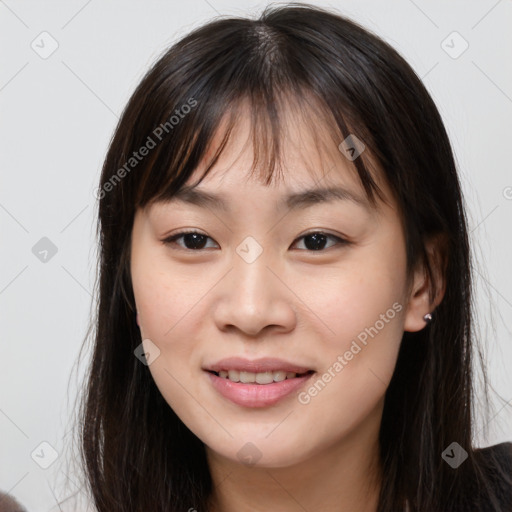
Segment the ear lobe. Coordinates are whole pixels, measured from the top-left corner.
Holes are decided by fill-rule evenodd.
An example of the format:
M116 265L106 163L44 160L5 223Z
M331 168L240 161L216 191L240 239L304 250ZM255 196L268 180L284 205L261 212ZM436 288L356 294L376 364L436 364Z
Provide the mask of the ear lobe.
M426 326L426 322L422 319L425 314L434 311L430 307L429 294L430 282L422 264L420 269L415 272L414 281L405 316L404 329L405 331L416 332L422 329Z
M447 256L448 238L443 234L437 234L430 237L425 243L425 248L431 270L431 276L429 276L425 262L421 262L415 271L404 322L404 330L410 332L417 332L424 328L428 323L423 317L428 313L432 314L437 306L441 303L446 291L446 278ZM435 295L431 296L434 289Z

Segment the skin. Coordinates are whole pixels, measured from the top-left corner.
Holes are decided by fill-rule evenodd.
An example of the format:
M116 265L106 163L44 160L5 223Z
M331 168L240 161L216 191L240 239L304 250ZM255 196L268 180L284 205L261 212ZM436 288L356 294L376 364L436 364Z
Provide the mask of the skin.
M205 443L214 489L211 499L211 510L226 512L265 511L376 511L381 476L378 452L378 438L385 392L393 373L403 332L424 329L423 315L433 311L444 295L443 282L433 304L428 301L428 282L421 266L407 281L405 243L401 220L385 181L376 177L390 204L381 203L374 212L348 200L320 203L288 213L279 206L284 195L316 186L341 185L364 199L364 191L351 164L334 145L319 155L307 126L290 118L284 152L284 179L268 186L248 174L253 155L249 139L249 116L241 116L227 148L198 189L223 194L231 212L179 202L157 203L136 213L132 234L131 273L141 335L145 348L158 347L160 354L148 367L163 397L190 430ZM402 307L388 321L346 365L307 403L300 403L295 392L273 406L252 409L235 405L216 392L202 366L234 355L251 359L267 356L281 358L316 370L313 382L327 372L363 330L372 326L397 303ZM207 236L203 250L185 249L195 241L185 236L166 246L161 240L191 227ZM253 237L264 250L254 262L248 264L235 250L247 236ZM311 250L302 236L319 231L351 241L345 246L336 239L327 238L323 250ZM255 445L260 458L252 465L244 464L236 453L247 449L248 441ZM203 172L200 165L188 183L194 183Z

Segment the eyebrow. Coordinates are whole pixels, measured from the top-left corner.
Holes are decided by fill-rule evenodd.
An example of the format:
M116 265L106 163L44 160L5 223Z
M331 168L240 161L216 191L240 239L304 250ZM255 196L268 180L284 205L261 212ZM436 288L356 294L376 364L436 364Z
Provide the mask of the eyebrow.
M302 208L306 208L321 203L328 203L336 201L350 201L366 209L370 210L370 206L367 200L347 189L340 186L333 187L314 188L292 193L286 196L283 201L281 208L285 207L289 210L296 210ZM191 186L184 186L169 199L169 202L177 201L202 207L215 209L229 213L230 209L228 203L219 195L213 193L200 190Z

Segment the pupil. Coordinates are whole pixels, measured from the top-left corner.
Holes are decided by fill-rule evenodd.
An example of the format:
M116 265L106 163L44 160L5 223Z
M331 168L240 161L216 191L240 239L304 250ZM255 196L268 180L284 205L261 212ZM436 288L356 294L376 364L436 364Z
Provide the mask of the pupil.
M201 249L205 245L206 239L205 235L194 233L190 233L183 235L183 238L186 246L190 249ZM187 242L191 242L192 243L187 243Z
M324 235L319 233L316 233L311 235L307 235L304 240L305 240L305 246L309 249L314 250L318 250L322 249L325 245L326 238L328 238ZM308 243L308 240L313 241L312 245Z

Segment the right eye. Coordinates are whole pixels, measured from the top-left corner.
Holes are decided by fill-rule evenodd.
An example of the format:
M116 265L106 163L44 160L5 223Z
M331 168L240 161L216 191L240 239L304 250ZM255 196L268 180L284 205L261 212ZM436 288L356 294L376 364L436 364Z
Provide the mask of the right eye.
M206 235L202 233L197 231L192 230L190 231L184 231L170 236L162 241L166 245L177 244L180 248L185 250L196 251L204 249L207 239L213 240ZM183 238L183 245L176 241Z

